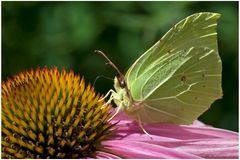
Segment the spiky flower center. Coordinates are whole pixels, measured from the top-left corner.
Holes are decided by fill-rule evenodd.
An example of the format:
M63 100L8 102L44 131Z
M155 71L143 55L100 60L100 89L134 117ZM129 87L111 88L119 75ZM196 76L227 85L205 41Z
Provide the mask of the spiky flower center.
M100 96L94 92L93 88L89 85L85 86L85 82L78 75L74 75L73 71L67 72L63 69L60 73L57 68L48 69L44 68L22 73L2 83L2 158L79 158L88 156L94 154L95 149L106 136L109 135L111 126L107 121L109 113L109 107L103 105L103 102L98 102Z

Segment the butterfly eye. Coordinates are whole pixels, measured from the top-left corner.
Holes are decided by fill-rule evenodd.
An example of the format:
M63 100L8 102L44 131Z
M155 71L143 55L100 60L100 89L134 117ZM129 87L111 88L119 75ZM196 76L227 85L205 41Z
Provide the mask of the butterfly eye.
M121 88L126 88L127 87L126 82L124 76L120 76L119 78L118 76L118 81L120 85Z
M126 85L125 80L121 81L121 87L125 87Z

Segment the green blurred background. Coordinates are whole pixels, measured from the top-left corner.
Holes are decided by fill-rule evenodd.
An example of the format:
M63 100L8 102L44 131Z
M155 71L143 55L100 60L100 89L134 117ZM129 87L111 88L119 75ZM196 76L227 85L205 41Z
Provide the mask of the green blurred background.
M19 72L33 68L47 66L56 66L60 68L72 69L77 73L83 75L88 82L93 83L95 79L98 75L104 75L113 78L117 73L110 67L105 65L105 60L101 57L93 52L96 48L105 52L124 74L136 59L159 39L176 23L187 16L197 12L209 11L221 13L222 16L219 22L218 31L219 50L223 63L223 88L224 94L223 99L216 101L212 106L200 119L207 124L222 128L238 131L238 2L158 2L153 2L2 2L2 81ZM104 79L100 79L96 82L95 87L98 92L105 93L114 86L111 80Z

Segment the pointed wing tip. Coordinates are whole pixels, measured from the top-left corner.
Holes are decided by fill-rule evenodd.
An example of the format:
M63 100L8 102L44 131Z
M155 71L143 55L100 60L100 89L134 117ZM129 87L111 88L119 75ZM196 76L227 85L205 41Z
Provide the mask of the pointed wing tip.
M199 12L191 15L192 16L196 16L197 17L201 15L205 15L207 17L216 18L214 19L218 19L222 16L221 15L220 13L212 12Z
M220 13L211 13L215 16L213 17L217 17L215 18L218 19L222 16L221 15Z

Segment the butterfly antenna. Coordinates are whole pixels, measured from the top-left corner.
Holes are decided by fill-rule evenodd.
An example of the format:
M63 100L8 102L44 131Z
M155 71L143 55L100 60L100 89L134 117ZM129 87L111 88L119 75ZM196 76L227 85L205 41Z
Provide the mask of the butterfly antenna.
M99 78L104 78L110 80L114 81L113 80L113 79L109 77L102 75L100 75L96 77L94 81L93 86L95 86L96 82Z
M95 50L94 52L99 54L104 57L107 61L106 65L107 64L111 66L117 71L119 75L123 75L116 66L106 55L106 54L99 50Z

